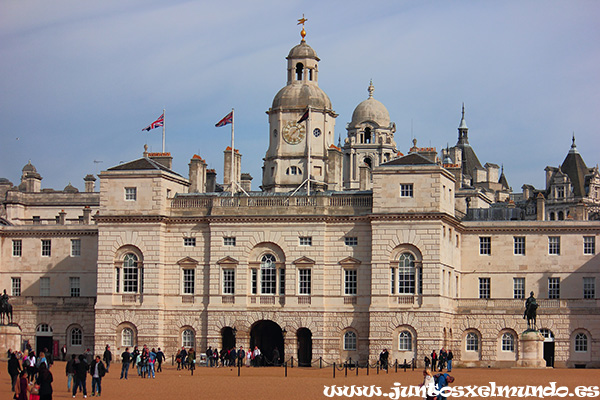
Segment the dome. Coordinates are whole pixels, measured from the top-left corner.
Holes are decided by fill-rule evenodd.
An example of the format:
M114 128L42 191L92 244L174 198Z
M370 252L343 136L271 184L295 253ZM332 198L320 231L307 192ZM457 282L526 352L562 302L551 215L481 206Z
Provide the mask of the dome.
M288 55L287 59L301 59L310 58L315 60L320 61L314 49L307 44L303 39L302 42L291 49Z
M279 91L274 98L272 105L272 109L283 108L291 108L306 109L309 105L315 109L325 109L330 110L333 108L330 100L326 93L316 85L308 84L292 84L286 86Z
M36 173L37 171L35 167L31 164L31 161L29 161L28 164L25 165L22 170L23 173L28 172L32 172Z
M390 117L387 108L380 102L372 97L374 89L371 81L368 91L369 93L369 98L360 103L355 109L352 116L351 126L355 126L366 121L370 121L375 123L382 127L388 127L390 124Z
M70 193L77 193L79 190L73 186L72 185L70 182L63 190L63 192Z

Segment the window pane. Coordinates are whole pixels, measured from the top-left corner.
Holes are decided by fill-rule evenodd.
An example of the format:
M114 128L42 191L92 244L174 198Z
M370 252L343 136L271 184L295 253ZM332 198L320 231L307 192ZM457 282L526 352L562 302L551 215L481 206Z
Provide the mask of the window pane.
M21 257L22 255L22 240L18 239L20 240L14 240L12 241L13 245L13 256L16 257Z
M353 269L346 269L345 272L345 280L344 285L345 289L344 294L347 295L356 295L357 293L357 270Z
M81 329L77 328L75 328L71 330L70 337L70 345L73 346L81 346L82 344L82 333Z
M194 348L195 346L194 337L194 333L191 329L187 329L183 331L182 336L182 346L186 347L187 348Z
M491 237L481 237L479 238L480 242L480 255L491 255Z
M466 339L466 350L469 351L478 351L479 349L479 344L478 337L475 333L471 332L467 334Z
M415 294L415 277L414 256L409 253L405 253L400 256L398 271L398 294Z
M133 347L134 343L133 337L133 333L132 329L128 328L124 328L122 331L121 337L122 347Z
M51 240L42 240L42 256L51 256Z
M548 278L548 291L549 299L559 299L560 297L560 278Z
M75 239L71 240L71 256L75 257L77 256L81 256L81 240L79 239Z
M223 294L226 294L231 295L235 294L235 270L233 269L223 269Z
M69 278L70 286L70 296L73 297L80 297L80 278L78 277L71 277Z
M514 352L515 350L515 341L514 336L510 333L504 333L502 337L502 351Z
M525 278L513 278L513 298L516 299L524 299L525 297Z
M344 338L344 350L353 351L357 350L357 338L355 333L351 331L349 331L345 333Z
M15 297L21 296L21 278L19 277L14 277L12 278L11 279L11 295Z
M195 292L195 269L184 269L183 272L183 293L186 294L194 294Z
M130 253L130 254L125 255L124 259L123 268L123 292L128 293L138 293L138 269L137 262L138 260L136 255Z
M401 351L412 351L412 336L410 332L408 331L404 331L399 334L399 344L398 349Z
M270 254L267 254L261 258L261 294L276 294L276 267L275 263L276 261L274 256Z
M491 294L491 285L490 278L479 278L479 298L484 299L489 299Z
M595 237L593 236L585 236L584 239L584 254L589 255L594 255L595 253Z
M312 270L310 269L300 269L299 272L299 294L302 295L310 295L311 293L311 274Z
M40 296L49 296L50 294L50 278L48 277L41 277L40 280Z
M525 237L514 237L514 254L517 255L525 255Z
M593 277L584 277L583 280L583 285L584 299L594 299L595 297L595 278Z

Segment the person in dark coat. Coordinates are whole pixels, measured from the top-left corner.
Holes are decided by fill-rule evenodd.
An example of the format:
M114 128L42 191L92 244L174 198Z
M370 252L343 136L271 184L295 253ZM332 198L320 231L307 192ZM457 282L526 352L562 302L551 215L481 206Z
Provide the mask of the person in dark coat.
M435 373L437 366L437 360L438 358L436 353L435 350L431 353L432 368L432 372L433 370Z
M86 380L88 368L88 365L86 361L85 357L82 353L78 358L77 362L75 364L75 384L73 385L73 389L72 393L75 398L77 391L77 389L80 388L84 396L87 396Z
M389 353L385 347L382 352L380 354L379 358L381 369L386 370L387 372L388 367Z
M17 383L18 377L21 371L21 367L16 355L12 352L11 351L10 356L8 363L8 372L11 378L11 387L12 391L15 391L15 384Z
M131 352L130 354L127 346L125 350L121 355L122 367L120 379L127 379L129 367L131 360Z
M245 352L242 345L239 349L237 352L237 365L238 367L242 367L245 359Z
M160 347L159 347L157 352L156 353L156 360L158 364L157 367L157 372L162 372L162 363L166 358L163 351L162 351Z
M110 346L108 345L106 345L105 350L103 354L103 360L106 364L106 371L108 374L109 370L110 364L112 360L112 353L110 350Z
M90 366L89 371L90 375L92 375L92 396L95 396L96 392L100 397L101 393L101 381L107 371L103 363L100 359L100 355L97 355L94 360Z
M26 370L23 369L20 373L17 385L15 387L15 399L18 400L27 400L28 398L27 394L28 386L28 381L26 375Z
M75 378L74 380L75 371L76 355L74 354L73 353L71 358L66 364L65 370L67 378L67 386L68 390L71 390L71 384L75 385Z
M40 400L52 400L52 395L53 391L52 386L53 377L50 371L47 367L45 363L41 363L39 367L38 376L36 381L39 386L39 392Z

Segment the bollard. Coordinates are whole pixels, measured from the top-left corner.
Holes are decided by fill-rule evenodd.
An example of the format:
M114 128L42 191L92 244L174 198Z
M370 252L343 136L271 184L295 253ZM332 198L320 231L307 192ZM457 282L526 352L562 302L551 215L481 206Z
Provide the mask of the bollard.
M319 367L321 370L322 366L322 357L320 357L319 360Z
M333 366L333 378L335 378L336 367L336 363L334 361Z
M348 363L346 360L345 365L345 377L347 377Z
M377 376L379 373L379 362L377 362L376 366L377 372Z
M407 359L404 359L404 363L403 368L404 368L404 372L406 372L407 365L406 360Z
M294 364L294 359L292 355L291 360L291 368L293 368Z
M285 362L284 365L285 373L285 377L287 377L287 362Z
M367 360L366 370L367 374L368 377L369 374L369 361Z
M356 368L356 376L358 376L358 372L359 368L358 362L357 361Z
M416 370L415 369L415 365L416 363L414 357L412 360L412 371Z

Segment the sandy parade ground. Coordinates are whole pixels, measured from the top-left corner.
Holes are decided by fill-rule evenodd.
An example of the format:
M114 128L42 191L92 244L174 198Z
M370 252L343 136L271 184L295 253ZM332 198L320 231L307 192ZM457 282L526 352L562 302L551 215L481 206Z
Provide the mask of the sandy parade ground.
M322 368L287 368L287 378L283 367L241 368L239 378L237 368L215 368L197 367L192 377L189 370L179 371L169 363L163 366L163 372L157 374L156 379L142 379L132 369L128 380L119 380L121 364L112 364L109 372L102 381L102 397L109 399L145 400L150 399L219 399L223 400L266 399L298 400L309 399L346 398L351 396L340 396L329 391L325 395L325 388L335 386L381 388L381 392L374 391L371 398L394 398L396 392L391 388L400 386L419 385L422 381L422 370L394 372L394 367L387 373L370 369L368 377L365 369L354 370L338 371L333 379L333 366ZM590 369L471 369L455 368L451 374L455 379L452 387L473 385L489 387L493 381L496 385L524 386L531 385L546 387L547 395L542 398L583 398L600 398L600 370ZM72 394L67 389L64 362L56 362L51 369L54 377L54 399L72 399ZM11 399L10 382L6 362L0 362L0 399ZM464 394L455 398L487 398L485 389L477 388L473 390L484 390L481 394L464 389ZM503 398L537 399L541 396L517 396L501 397ZM91 376L87 380L88 398L91 398ZM554 394L549 382L556 382ZM404 397L400 395L395 398L420 398L414 396ZM77 398L82 399L82 394L78 393ZM369 398L355 395L354 398Z

